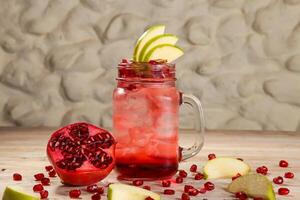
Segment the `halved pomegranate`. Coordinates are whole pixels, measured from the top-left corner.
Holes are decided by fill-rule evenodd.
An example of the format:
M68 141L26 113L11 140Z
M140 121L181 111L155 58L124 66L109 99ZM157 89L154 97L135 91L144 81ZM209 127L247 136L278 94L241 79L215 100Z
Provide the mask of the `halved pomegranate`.
M54 132L48 142L47 149L48 158L54 167L58 175L61 179L63 183L71 185L89 185L98 182L107 176L112 170L115 164L115 140L111 134L107 131L90 124L82 122L68 125Z

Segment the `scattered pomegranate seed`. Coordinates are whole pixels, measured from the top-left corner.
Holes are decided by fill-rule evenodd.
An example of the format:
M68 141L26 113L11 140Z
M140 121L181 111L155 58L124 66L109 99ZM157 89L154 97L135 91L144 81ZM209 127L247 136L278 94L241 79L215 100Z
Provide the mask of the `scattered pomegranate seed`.
M264 199L260 197L257 197L253 198L253 200L264 200Z
M171 181L167 180L163 180L162 182L162 186L165 187L170 187L171 183Z
M203 187L202 189L201 187L199 191L198 189L199 193L203 194L206 193L206 189Z
M42 184L37 184L33 186L33 191L35 192L39 192L43 190L44 190L44 188Z
M209 191L214 190L215 186L214 184L210 182L206 182L204 185L205 189Z
M204 177L205 176L201 173L197 173L194 178L196 180L202 180Z
M50 179L48 178L42 178L41 182L43 186L44 185L45 186L46 185L50 185Z
M155 200L151 197L149 196L144 199L146 200Z
M172 189L165 189L164 192L164 194L169 195L174 195L175 193L176 192Z
M232 177L232 181L241 176L240 172L239 174L238 172L236 175Z
M179 176L179 177L176 178L176 183L182 183L183 182L183 178Z
M190 196L197 196L199 192L197 189L193 188L194 189L190 189L188 193Z
M273 182L276 184L282 184L284 180L282 180L284 179L280 176L273 178Z
M286 178L290 179L294 178L294 173L290 172L286 172L284 176Z
M34 175L36 181L40 181L45 177L43 173L39 173Z
M196 172L197 170L197 166L198 165L195 164L191 165L190 170L192 172Z
M103 194L104 192L104 188L102 187L98 187L97 192L99 194Z
M91 200L101 200L101 195L98 193L96 193L91 196Z
M187 177L187 172L184 170L179 170L179 176L183 178Z
M141 180L134 180L133 183L134 186L139 186L143 185L143 181Z
M289 193L289 189L287 188L279 188L278 190L278 194L281 195L288 195Z
M280 160L279 165L280 167L285 168L289 166L287 165L289 165L287 161L283 160Z
M237 160L244 161L242 158L237 158Z
M92 193L96 193L98 190L98 186L95 184L87 186L86 190L88 191L86 192Z
M241 200L244 200L248 198L248 196L243 192L237 192L236 194L235 192L235 197Z
M13 180L16 181L21 181L22 179L22 175L18 173L14 173L13 176Z
M181 197L181 200L190 200L190 198L188 194L187 193L183 193Z
M79 189L76 189L69 191L69 196L72 198L77 198L81 195L81 191Z
M48 171L48 172L52 170L53 170L53 166L49 165L50 166L45 166L46 171Z
M43 190L39 192L40 194L40 198L42 199L46 199L47 198L49 193L48 192L47 190Z
M48 172L49 177L55 177L56 175L56 171L54 169Z
M151 187L147 185L146 185L142 187L144 188L142 189L151 190Z
M212 153L213 154L210 154L208 155L208 159L211 160L216 158L216 155Z
M184 188L184 192L188 193L190 189L194 189L194 187L190 185L185 185Z
M267 175L268 171L268 168L265 166L260 166L262 167L258 167L256 170L256 172L262 174L263 175Z
M122 63L128 63L127 59L122 59Z

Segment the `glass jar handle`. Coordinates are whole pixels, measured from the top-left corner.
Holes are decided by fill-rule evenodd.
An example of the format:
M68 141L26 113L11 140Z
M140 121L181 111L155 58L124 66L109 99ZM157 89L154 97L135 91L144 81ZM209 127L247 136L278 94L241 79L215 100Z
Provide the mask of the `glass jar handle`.
M205 133L204 116L202 106L200 100L196 97L192 95L181 94L182 102L184 104L186 104L192 107L194 111L195 130L197 133L193 146L188 148L181 148L181 160L185 160L194 156L202 149L204 142L204 131Z

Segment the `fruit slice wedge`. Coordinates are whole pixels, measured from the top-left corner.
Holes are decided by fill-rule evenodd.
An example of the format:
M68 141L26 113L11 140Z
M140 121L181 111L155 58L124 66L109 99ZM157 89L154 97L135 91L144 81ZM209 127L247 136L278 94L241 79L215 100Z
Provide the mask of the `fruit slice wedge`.
M145 198L150 197L155 200L161 200L160 195L151 191L137 187L124 184L116 183L114 184L110 184L108 190L108 195L107 193L108 200L145 200Z
M249 165L242 161L235 158L225 157L219 157L208 161L204 167L204 175L206 179L210 179L227 178L231 178L239 173L240 175L244 175L248 173L250 169Z
M276 199L272 184L265 176L258 174L248 174L240 177L231 182L227 188L229 192L233 193L242 192L246 193L248 197L257 198L262 198L266 200L274 200Z
M160 35L164 34L165 28L165 26L163 25L156 25L151 27L146 31L142 34L142 35L138 40L135 47L133 55L133 60L135 61L139 61L138 59L141 51L144 46L148 41L157 36Z
M143 61L145 57L145 56L149 51L150 50L154 47L158 45L164 44L175 45L179 38L174 35L170 34L161 34L163 35L159 35L149 40L144 46L141 51L138 59L139 61Z
M167 62L171 62L175 60L184 54L182 49L176 46L175 46L168 44L162 44L154 47L147 53L144 59L144 61L148 62L148 61L152 60L161 59L167 60Z
M7 186L5 190L3 195L2 200L39 200L39 197L25 192L23 188L18 186Z

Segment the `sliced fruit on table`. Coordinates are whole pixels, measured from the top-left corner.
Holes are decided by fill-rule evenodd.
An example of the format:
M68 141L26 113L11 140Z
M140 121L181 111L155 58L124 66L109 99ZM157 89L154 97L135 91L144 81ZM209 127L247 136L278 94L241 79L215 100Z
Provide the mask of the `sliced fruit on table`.
M140 53L138 60L141 61L145 60L145 58L146 54L154 47L163 44L175 45L178 40L178 37L174 35L170 34L161 34L163 35L159 35L151 39L145 44Z
M171 62L175 60L184 54L182 49L176 46L171 45L167 44L162 44L152 48L147 54L145 57L144 61L148 62L148 61L152 60L163 59L167 60L167 62Z
M27 193L22 187L18 186L7 186L3 194L2 200L37 200L41 199L37 196L33 194Z
M151 27L146 31L145 31L142 35L138 40L135 47L133 56L133 60L135 61L139 61L138 59L141 51L144 46L148 41L157 36L160 35L164 34L165 28L165 26L163 25L156 25Z
M225 157L219 157L208 161L204 167L204 175L206 179L230 178L231 178L239 174L242 176L250 172L250 166L244 162L240 160L235 158Z
M129 185L117 183L113 184L110 184L108 189L108 193L107 194L108 200L121 200L119 199L126 200L144 200L148 197L150 197L155 200L159 200L161 199L160 195L151 191L137 187Z
M268 179L267 177L259 174L247 174L247 175L239 177L233 181L228 185L228 191L232 193L243 192L249 197L256 198L262 198L266 200L274 200L276 199L272 184Z

